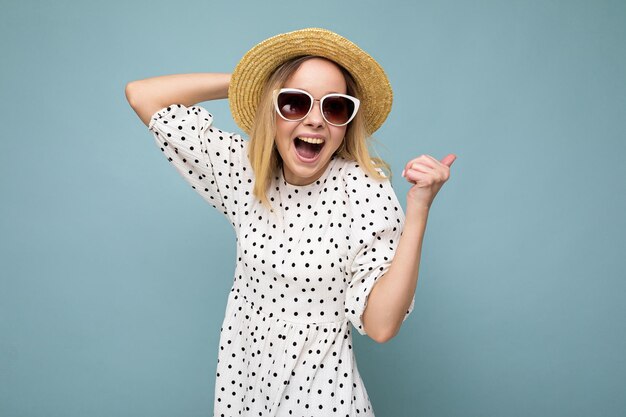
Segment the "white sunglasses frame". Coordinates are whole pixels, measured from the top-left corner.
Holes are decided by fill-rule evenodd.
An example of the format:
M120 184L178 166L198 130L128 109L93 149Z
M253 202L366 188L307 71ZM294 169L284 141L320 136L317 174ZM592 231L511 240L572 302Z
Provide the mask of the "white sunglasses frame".
M284 120L292 122L297 122L305 119L310 113L316 100L320 102L320 112L325 122L333 126L339 127L344 126L351 122L358 112L360 105L360 100L352 96L338 93L331 93L324 96L318 100L313 97L310 93L302 89L290 88L283 88L274 91L274 103L277 114ZM303 117L298 119L288 119L283 116L278 106L278 98L279 94L285 92L296 92L306 94L311 100L311 105L309 109ZM335 124L326 119L323 110L323 101L330 97L342 97L351 100L354 104L354 111L348 121L342 124Z

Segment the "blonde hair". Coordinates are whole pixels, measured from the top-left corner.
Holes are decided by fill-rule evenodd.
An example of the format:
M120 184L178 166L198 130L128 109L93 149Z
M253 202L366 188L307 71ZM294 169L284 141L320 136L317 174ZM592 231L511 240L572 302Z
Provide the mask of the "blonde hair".
M273 91L282 88L288 79L300 66L304 62L313 58L325 58L307 55L291 59L277 68L268 79L264 86L260 101L255 114L254 123L250 133L250 140L248 150L248 155L255 177L253 193L263 204L271 208L266 192L278 170L282 168L282 159L275 145L276 126L275 122L276 114L273 101ZM379 180L392 177L389 165L379 157L371 157L368 147L373 138L367 135L364 120L363 111L358 111L355 117L348 125L343 143L334 154L347 160L356 161L363 170L372 177ZM343 73L347 87L347 94L359 98L360 94L356 83L350 74L342 67L335 63Z

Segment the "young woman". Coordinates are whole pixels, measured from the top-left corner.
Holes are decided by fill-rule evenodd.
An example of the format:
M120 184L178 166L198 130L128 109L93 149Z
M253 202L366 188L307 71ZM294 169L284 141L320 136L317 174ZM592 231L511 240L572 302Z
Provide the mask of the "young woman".
M370 158L367 142L371 134L381 126L391 109L392 91L384 71L375 60L350 41L325 29L305 29L271 37L249 50L231 74L193 74L171 75L130 82L125 89L128 101L151 132L166 157L199 194L228 218L237 236L237 265L221 331L215 390L214 416L374 416L374 412L353 355L351 326L381 344L393 338L413 308L423 237L432 200L449 176L450 166L456 157L450 154L441 161L424 154L407 162L402 176L413 185L406 198L406 217L387 177L388 166L378 158ZM195 103L228 97L234 120L251 139L217 129L211 113Z

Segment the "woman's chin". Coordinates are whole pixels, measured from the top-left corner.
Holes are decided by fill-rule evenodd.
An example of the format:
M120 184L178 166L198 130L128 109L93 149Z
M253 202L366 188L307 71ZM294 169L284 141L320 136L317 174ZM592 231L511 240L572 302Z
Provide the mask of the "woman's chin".
M313 183L322 176L330 160L330 156L321 153L311 160L303 159L298 155L293 159L291 163L283 165L285 178L290 184L297 185L307 185Z

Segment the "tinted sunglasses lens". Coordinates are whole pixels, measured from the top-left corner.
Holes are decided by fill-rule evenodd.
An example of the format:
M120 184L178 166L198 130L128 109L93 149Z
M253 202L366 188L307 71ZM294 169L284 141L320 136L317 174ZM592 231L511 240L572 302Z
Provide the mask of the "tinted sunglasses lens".
M342 125L346 123L353 115L355 107L355 103L350 99L343 97L327 97L323 103L323 112L326 120L332 124Z
M278 109L283 117L289 120L298 120L304 118L309 111L311 105L311 101L310 97L303 93L295 92L281 92L277 97Z

